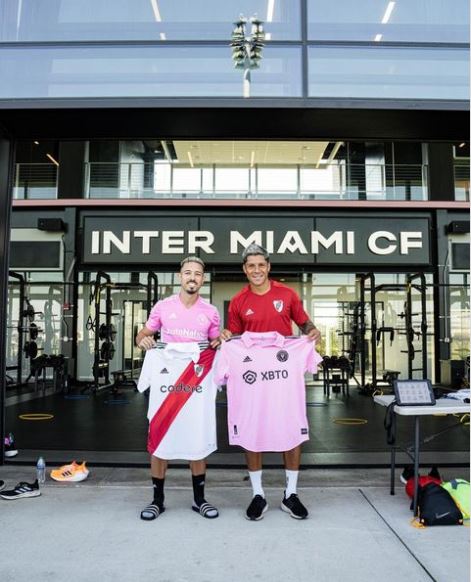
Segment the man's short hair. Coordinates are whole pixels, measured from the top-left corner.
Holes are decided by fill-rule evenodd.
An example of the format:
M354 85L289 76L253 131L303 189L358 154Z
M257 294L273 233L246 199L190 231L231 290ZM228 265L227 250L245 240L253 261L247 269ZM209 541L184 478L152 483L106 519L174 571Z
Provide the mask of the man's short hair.
M243 264L246 263L249 256L254 256L259 255L263 256L266 261L270 263L269 254L267 250L261 246L253 243L243 250L242 256Z
M188 256L183 259L180 264L180 268L183 268L184 265L188 263L193 262L198 263L203 268L203 272L205 269L205 265L204 261L200 258L196 256Z

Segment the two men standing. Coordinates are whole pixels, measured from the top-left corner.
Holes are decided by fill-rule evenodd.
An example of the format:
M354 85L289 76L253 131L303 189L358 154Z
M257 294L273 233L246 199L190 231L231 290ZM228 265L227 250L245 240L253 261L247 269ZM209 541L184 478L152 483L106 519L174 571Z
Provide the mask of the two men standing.
M303 308L299 296L289 287L269 279L270 263L267 251L258 245L250 245L243 253L243 269L249 284L232 299L229 308L228 328L222 331L219 338L219 317L215 308L198 296L204 280L204 263L198 257L188 257L181 262L181 289L179 294L158 302L154 307L146 325L136 337L136 345L147 350L155 347L153 336L157 330L161 330L161 340L165 342L198 342L209 340L213 349L222 341L230 340L232 336L250 332L261 333L274 332L282 338L292 335L293 320L309 341L318 341L321 335ZM302 519L308 516L307 510L298 498L296 491L301 451L300 443L307 438L303 437L293 449L283 451L287 485L281 508L295 518ZM262 451L246 450L246 457L253 493L253 498L246 512L247 519L258 520L262 518L267 506L262 485ZM151 504L141 512L141 519L154 519L164 510L163 499L163 489L168 457L161 459L151 451L151 470L154 489L154 498ZM204 500L204 486L206 465L204 458L189 461L193 477L194 500L193 509L205 517L218 517L217 509ZM214 416L214 408L207 418L202 418L202 426ZM262 422L263 418L257 418L256 422Z

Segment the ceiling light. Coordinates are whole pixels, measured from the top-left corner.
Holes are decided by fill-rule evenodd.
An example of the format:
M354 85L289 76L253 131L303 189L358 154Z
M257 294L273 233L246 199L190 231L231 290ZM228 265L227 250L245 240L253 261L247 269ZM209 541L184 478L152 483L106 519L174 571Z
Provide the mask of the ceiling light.
M393 1L392 1L388 3L385 13L381 22L383 24L387 23L395 6L395 2Z
M382 40L382 36L384 35L381 34L376 34L376 35L374 39L375 42L378 42Z
M463 142L458 146L461 148L465 146L466 144L467 143Z
M57 166L59 166L59 163L58 162L51 154L47 153L46 156Z
M39 141L34 141L35 146L36 145L39 145Z
M152 8L154 15L155 19L157 22L161 22L162 20L159 9L158 5L157 0L150 0L151 2Z
M166 35L164 32L161 32L160 35L160 39L163 41L167 40Z
M193 169L194 165L194 164L191 153L189 150L188 152L187 152L190 164L190 165Z
M271 35L271 33L265 33L265 40L269 41L272 40Z
M254 166L255 156L255 150L252 150L251 155L250 167L253 167Z
M275 0L268 0L267 10L267 14L266 21L268 22L272 22L274 13Z

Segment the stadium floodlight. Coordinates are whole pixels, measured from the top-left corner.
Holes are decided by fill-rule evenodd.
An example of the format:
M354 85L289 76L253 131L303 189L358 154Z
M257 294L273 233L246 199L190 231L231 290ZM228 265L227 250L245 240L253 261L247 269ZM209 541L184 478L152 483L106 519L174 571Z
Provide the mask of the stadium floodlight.
M250 71L259 68L262 58L265 36L263 22L253 15L248 22L242 14L239 18L234 24L234 28L231 37L232 57L235 69L244 70L243 81L243 97L250 97L250 86L251 80ZM249 35L247 33L247 27L249 21L252 29Z

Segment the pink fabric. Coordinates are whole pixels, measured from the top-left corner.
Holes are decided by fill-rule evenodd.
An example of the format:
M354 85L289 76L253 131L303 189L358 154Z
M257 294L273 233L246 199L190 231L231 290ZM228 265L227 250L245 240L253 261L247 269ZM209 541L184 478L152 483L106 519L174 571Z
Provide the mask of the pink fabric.
M179 295L174 295L163 300L157 302L151 311L146 327L150 330L155 332L160 330L162 342L197 342L215 339L219 336L220 319L217 309L206 301L199 297L196 303L190 308L185 307L181 301Z
M303 336L296 338L286 338L275 332L258 333L252 332L244 332L241 337L223 343L215 365L215 380L217 384L227 384L228 416L229 442L254 452L269 451L287 451L309 439L309 427L306 414L305 382L304 375L307 372L315 373L322 358L314 349L314 343Z

